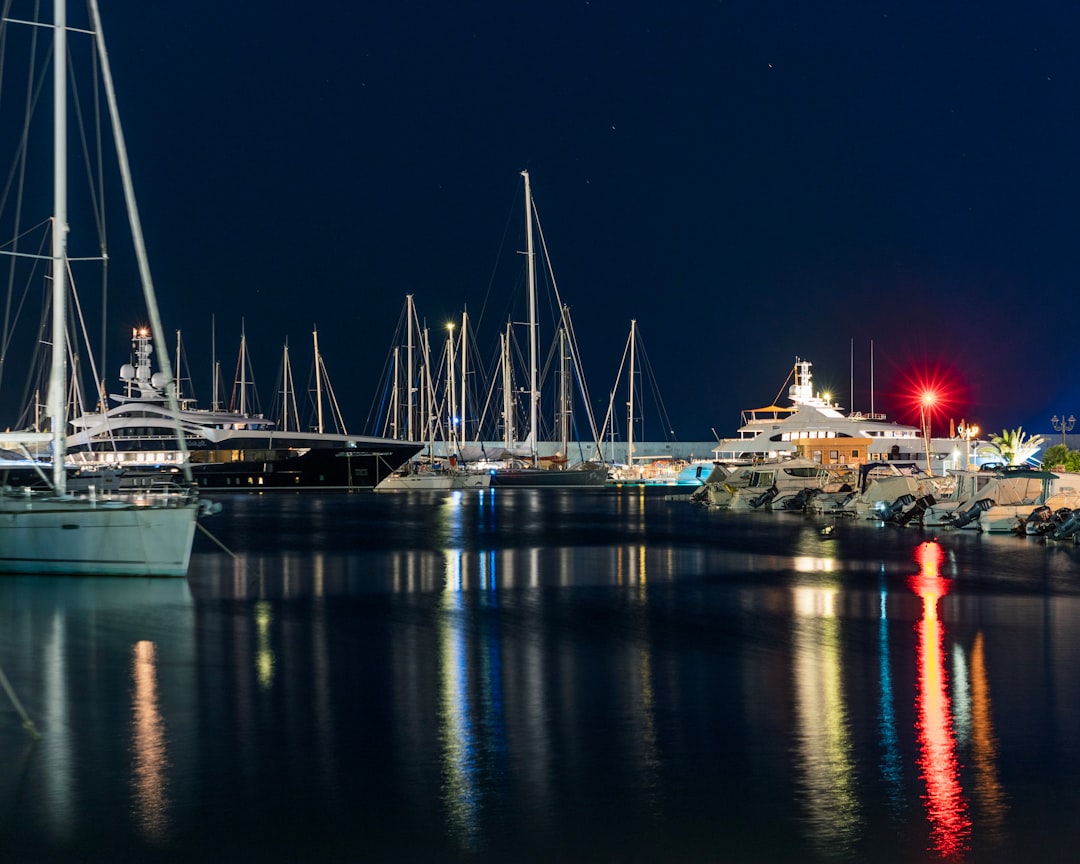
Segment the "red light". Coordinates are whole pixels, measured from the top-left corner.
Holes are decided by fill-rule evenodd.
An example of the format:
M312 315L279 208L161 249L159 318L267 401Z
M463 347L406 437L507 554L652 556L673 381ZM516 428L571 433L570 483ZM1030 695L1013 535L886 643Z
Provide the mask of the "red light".
M941 422L947 417L962 413L963 404L966 400L961 386L955 374L939 368L924 370L911 370L903 373L895 395L899 399L898 414L908 420L922 420L924 416L932 421Z

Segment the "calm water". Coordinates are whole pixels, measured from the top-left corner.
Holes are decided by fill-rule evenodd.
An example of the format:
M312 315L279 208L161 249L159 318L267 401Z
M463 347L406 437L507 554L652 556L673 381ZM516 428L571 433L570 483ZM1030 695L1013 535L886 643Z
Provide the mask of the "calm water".
M1080 836L1080 549L962 533L933 535L840 522L831 539L801 515L709 512L656 491L501 491L460 495L220 495L226 510L206 523L233 556L200 535L188 580L14 579L0 580L0 664L42 736L33 742L7 697L0 691L0 860L667 862L772 861L1072 860Z

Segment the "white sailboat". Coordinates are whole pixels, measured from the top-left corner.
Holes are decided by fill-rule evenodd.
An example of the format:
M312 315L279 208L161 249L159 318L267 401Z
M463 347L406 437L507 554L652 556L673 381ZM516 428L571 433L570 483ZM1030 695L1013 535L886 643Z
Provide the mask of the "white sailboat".
M47 401L49 432L4 433L0 446L26 448L30 445L47 446L51 460L51 488L45 491L5 488L0 496L0 574L15 574L184 576L187 572L200 501L192 489L145 490L120 496L99 495L92 487L79 495L68 492L65 466L67 370L68 350L66 335L69 283L67 173L67 128L68 26L64 0L55 0L52 24L54 185L51 254L42 257L50 261L52 289L50 374ZM90 0L91 33L103 78L137 259L153 335L159 341L163 334L145 252L96 0ZM171 379L167 351L159 351L165 374Z
M445 398L441 403L445 420L445 433L441 436L446 459L436 459L436 428L443 429L435 415L440 405L430 371L430 353L428 349L428 333L426 328L421 335L422 352L421 359L423 405L429 406L426 416L428 455L426 460L411 461L381 481L374 489L379 492L481 489L490 487L491 477L490 472L469 470L458 461L461 450L461 430L464 424L466 335L468 328L468 317L466 312L463 316L461 331L462 382L459 403L455 362L454 324L449 325L445 352L446 366ZM415 317L412 294L407 296L407 315L410 341L408 363L412 367L411 344L412 330ZM412 408L411 404L412 392L410 370L408 415L411 423Z
M562 394L560 427L565 441L561 455L562 467L541 468L537 448L539 421L540 391L538 375L539 351L536 274L533 228L534 207L528 170L521 171L524 182L526 258L528 283L529 380L528 384L529 414L528 434L522 440L509 448L510 424L506 424L508 449L522 449L528 453L524 464L515 464L494 468L491 486L533 487L578 486L603 486L607 480L607 469L600 462L599 436L590 418L590 426L593 430L596 462L587 462L571 467L566 467L568 442L569 420L566 410L567 391ZM568 329L568 316L566 307L559 301L559 307L562 311L564 332Z

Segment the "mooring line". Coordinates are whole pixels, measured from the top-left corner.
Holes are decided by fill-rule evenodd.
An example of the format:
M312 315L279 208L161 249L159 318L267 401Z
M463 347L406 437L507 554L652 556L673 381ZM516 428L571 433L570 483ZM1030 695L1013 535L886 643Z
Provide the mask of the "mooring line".
M31 720L17 696L1 666L0 667L0 686L2 686L22 720L23 727L36 739L40 738L40 734L32 720Z

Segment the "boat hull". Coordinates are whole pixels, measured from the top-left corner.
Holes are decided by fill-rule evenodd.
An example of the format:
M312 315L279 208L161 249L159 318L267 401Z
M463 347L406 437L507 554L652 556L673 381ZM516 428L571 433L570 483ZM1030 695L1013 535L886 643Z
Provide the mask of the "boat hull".
M27 496L20 496L0 502L0 574L151 576L181 577L187 574L199 505L193 498L177 503L160 505L139 503L137 499L126 501L79 499L45 499Z
M267 458L245 458L224 462L199 462L192 460L191 466L194 481L203 489L372 489L422 449L420 445L403 442L367 449L313 449L296 456L286 451L276 451Z
M496 469L491 478L491 487L532 488L582 487L602 487L608 484L607 468L555 470L537 468L521 468L519 469Z
M402 475L392 475L384 480L376 487L376 491L428 491L488 488L491 484L491 475L487 473L471 473L465 472L451 473L429 472Z
M193 482L202 489L239 491L243 490L372 489L398 469L421 449L421 445L407 442L386 442L378 445L352 448L327 448L226 451L222 450L192 450L190 460ZM110 482L116 489L144 485L164 475L175 477L180 469L173 462L157 466L150 463L139 464L134 458L138 451L128 451L123 465L83 469L82 478L108 477L119 478Z

